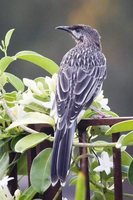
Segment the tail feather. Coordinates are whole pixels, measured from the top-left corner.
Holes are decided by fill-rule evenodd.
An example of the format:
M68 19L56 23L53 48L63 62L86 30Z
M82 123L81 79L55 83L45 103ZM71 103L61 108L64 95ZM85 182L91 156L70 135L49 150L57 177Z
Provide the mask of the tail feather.
M76 126L76 123L73 123L71 127L67 128L67 125L65 126L63 130L58 130L56 131L56 135L54 144L53 149L52 161L51 172L51 179L53 184L55 184L59 179L61 183L63 185L64 185L66 180L66 177L68 173L70 166L71 156L72 148L72 144L75 130Z
M61 138L62 138L62 134L60 130L56 130L55 135L55 142L54 140L53 150L51 164L51 179L53 187L58 181L57 168L57 166L58 151L58 150Z

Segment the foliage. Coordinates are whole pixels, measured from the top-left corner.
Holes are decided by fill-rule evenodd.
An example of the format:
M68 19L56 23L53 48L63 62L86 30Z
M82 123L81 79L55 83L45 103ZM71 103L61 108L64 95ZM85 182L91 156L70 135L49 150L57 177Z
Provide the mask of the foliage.
M26 175L27 173L25 152L35 147L39 144L46 140L54 141L54 138L47 133L39 132L28 125L43 124L49 124L54 130L57 119L56 109L54 105L56 83L57 81L57 73L59 69L58 65L51 60L33 51L22 51L17 53L13 56L8 56L7 53L10 42L14 29L11 29L6 35L4 40L2 40L0 48L4 55L4 57L0 59L0 136L0 171L1 187L0 185L1 195L5 192L2 184L7 174L10 174L14 161L9 164L9 153L14 152L22 154L16 161L18 164L18 175ZM91 200L98 199L114 199L113 194L114 190L113 183L113 174L112 147L121 148L122 154L122 170L123 180L128 179L131 185L133 182L133 159L126 151L126 147L133 144L133 120L122 122L111 127L105 126L90 127L87 129L88 145L91 145L88 156L90 165L90 175L91 189L93 193ZM11 197L17 200L33 199L35 194L45 192L49 187L51 185L50 174L51 148L46 148L39 153L34 159L31 167L30 176L31 186L24 191L18 191ZM22 59L37 65L50 73L51 77L38 77L33 80L24 78L22 81L14 75L6 71L9 65L18 59ZM73 158L70 171L75 174L75 178L70 183L76 185L76 189L75 200L81 199L84 200L86 191L84 174L81 173L79 169L79 162L82 157L77 155L76 146L78 145L76 133L75 135L74 142ZM93 103L93 107L97 108L101 112L106 115L113 116L118 116L111 111L108 105L108 99L104 98L103 91L100 93ZM111 143L106 140L111 136L109 135L122 131L130 132L129 133L122 135L116 143ZM85 113L80 114L79 119L91 117L99 117L99 113L89 108ZM12 85L15 91L9 92L6 91L5 87L7 83ZM9 190L7 196L10 195ZM6 185L6 192L7 190L7 183Z

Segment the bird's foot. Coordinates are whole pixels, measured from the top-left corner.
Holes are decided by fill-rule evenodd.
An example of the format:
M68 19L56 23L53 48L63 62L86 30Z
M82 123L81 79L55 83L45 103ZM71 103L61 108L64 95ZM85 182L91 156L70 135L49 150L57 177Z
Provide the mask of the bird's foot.
M108 115L102 112L101 110L97 109L95 106L91 105L90 108L91 109L97 113L96 115L93 116L93 118L98 118L98 119L101 119L101 118L111 118L112 116L111 115ZM97 114L99 114L97 115Z

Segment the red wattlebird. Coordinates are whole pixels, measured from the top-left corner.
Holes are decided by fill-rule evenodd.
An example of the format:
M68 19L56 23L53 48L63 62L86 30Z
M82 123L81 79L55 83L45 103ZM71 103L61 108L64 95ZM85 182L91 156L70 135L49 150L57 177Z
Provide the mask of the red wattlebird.
M69 171L71 158L72 146L75 131L77 122L77 118L82 109L87 109L91 104L99 92L102 86L103 82L106 77L106 59L102 51L100 37L99 33L94 29L89 26L85 25L75 25L71 26L60 26L56 28L62 30L69 32L76 42L76 46L69 50L64 56L61 62L60 67L60 71L58 77L56 92L56 101L57 113L58 117L57 124L55 132L55 140L53 146L52 160L51 169L51 180L53 185L55 185L59 179L61 185L65 185L66 177Z

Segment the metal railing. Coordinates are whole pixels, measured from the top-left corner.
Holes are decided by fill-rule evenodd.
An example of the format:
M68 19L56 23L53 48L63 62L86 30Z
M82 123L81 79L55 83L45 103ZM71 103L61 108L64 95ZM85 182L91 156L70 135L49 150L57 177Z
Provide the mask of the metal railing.
M91 119L87 119L83 120L78 124L79 140L80 143L87 143L86 130L87 126L94 126L107 125L111 126L119 122L121 122L127 120L133 119L133 117L119 117L117 118L111 118ZM117 200L123 200L122 177L121 164L121 153L120 149L115 149L117 148L113 147L113 154L114 174L114 199ZM45 141L41 143L34 148L27 151L27 155L28 181L29 187L30 185L30 171L31 165L33 160L39 152L46 148L51 147L52 147L52 142L45 140ZM83 157L80 161L80 169L85 176L86 180L86 199L84 200L90 200L90 186L89 173L89 166L88 157ZM48 190L42 195L37 194L37 197L39 197L44 200L52 200L60 188L60 187L59 183L58 185L57 183L55 187L50 186ZM10 174L10 176L15 178L10 182L9 183L9 187L12 194L14 193L18 186L17 167L17 165L14 165ZM40 125L32 125L32 128L40 132L44 132L48 134L52 134L52 136L54 132L53 128L46 124L42 124ZM112 134L112 142L117 142L120 136L120 133L114 133L116 134ZM87 152L87 147L79 147L80 149L80 155L88 153ZM12 162L12 160L16 159L16 153L11 153L10 156L10 162ZM58 197L58 200L62 200L62 194L60 190L60 193Z

